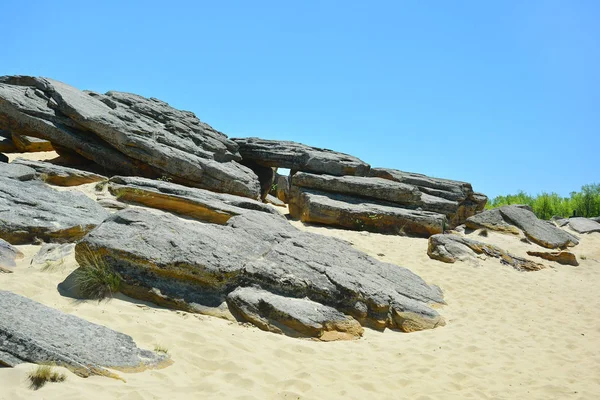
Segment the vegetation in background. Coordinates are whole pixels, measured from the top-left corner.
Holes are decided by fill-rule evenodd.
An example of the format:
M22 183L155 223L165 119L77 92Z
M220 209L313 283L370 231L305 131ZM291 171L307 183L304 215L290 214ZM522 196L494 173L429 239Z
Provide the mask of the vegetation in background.
M577 192L572 192L569 197L562 197L555 193L548 193L544 192L536 196L532 196L522 191L514 195L498 196L488 202L485 208L490 209L512 204L526 204L531 206L538 218L543 219L549 219L554 216L565 217L577 216L582 217L593 217L600 216L600 184L583 185L581 191Z

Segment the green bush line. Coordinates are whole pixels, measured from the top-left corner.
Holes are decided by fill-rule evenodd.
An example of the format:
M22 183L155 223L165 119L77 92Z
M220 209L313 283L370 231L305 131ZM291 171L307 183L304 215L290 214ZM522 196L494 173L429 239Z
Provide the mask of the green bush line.
M504 196L497 196L486 204L486 209L490 209L512 204L525 204L530 205L538 218L543 219L549 219L554 216L565 217L577 216L582 217L595 217L600 216L600 184L583 185L580 192L572 192L569 197L562 197L555 193L543 192L534 197L523 191L518 192L517 194Z

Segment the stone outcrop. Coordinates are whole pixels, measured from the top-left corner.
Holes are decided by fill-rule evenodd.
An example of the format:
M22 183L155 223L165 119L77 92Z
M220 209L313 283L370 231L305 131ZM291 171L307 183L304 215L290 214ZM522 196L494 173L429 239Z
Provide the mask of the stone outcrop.
M339 176L346 175L366 176L369 172L370 166L362 160L350 155L326 149L318 148L291 141L268 140L256 138L235 138L231 139L239 145L239 151L244 160L248 160L267 167L287 168L294 171L302 171Z
M50 184L60 186L74 186L102 181L106 179L106 177L90 172L42 161L29 160L18 158L11 163L14 165L22 165L34 169L40 179Z
M23 253L15 247L10 244L2 239L0 239L0 272L9 273L13 271L10 269L16 267L16 260L24 257Z
M225 224L233 216L238 215L248 210L255 210L273 214L277 213L274 209L263 203L243 197L211 192L206 190L188 187L170 182L160 181L136 177L117 177L110 178L108 185L108 189L119 201L135 203L150 207L172 212L197 219L214 223Z
M553 261L565 265L569 265L578 266L579 264L576 258L575 254L567 251L551 252L545 252L527 251L528 255L539 257L549 261Z
M467 219L466 224L467 228L476 229L485 228L496 231L520 234L522 231L526 237L533 242L543 247L554 249L555 248L564 248L574 246L578 244L578 239L572 235L555 226L553 223L547 221L539 220L528 206L517 205L509 205L494 209L488 210Z
M130 372L139 371L149 368L165 366L169 363L167 355L139 349L131 337L102 326L91 323L75 316L64 313L8 291L0 291L0 365L13 366L26 362L45 364L51 363L68 368L78 375L84 377L95 375L118 377L106 368Z
M32 168L26 166L13 163L0 163L0 177L22 181L27 181L35 179L36 175L36 171Z
M0 175L0 237L12 244L25 244L40 240L47 242L65 242L78 240L104 219L108 214L104 209L82 193L74 192L58 191L39 181L29 181L23 182L16 179L7 178Z
M568 218L568 224L570 228L579 233L584 234L595 232L600 232L600 223L588 218L580 217Z
M246 287L234 289L226 298L230 309L261 329L294 337L310 337L322 340L356 339L362 336L363 328L355 319L340 312L335 309L307 299L291 298L277 295L261 289Z
M298 299L306 299L330 307L352 317L362 324L381 329L386 327L409 331L431 328L444 324L443 318L428 305L444 302L441 292L437 287L428 285L415 274L401 267L377 261L340 240L298 230L289 224L283 216L252 210L233 216L223 225L181 219L166 213L130 208L114 213L76 245L76 258L80 264L86 262L85 254L90 251L102 258L123 277L122 292L132 297L194 312L210 313L226 304L228 294L241 287L258 287L275 295Z
M449 263L453 263L457 261L475 261L477 255L481 255L498 258L502 264L509 265L520 271L537 271L545 267L541 264L536 263L530 260L515 256L496 246L477 241L461 236L453 234L438 234L430 237L428 243L428 254L430 258Z
M292 186L290 193L289 211L291 216L304 222L329 225L356 230L365 230L375 232L393 234L409 234L424 237L443 232L447 220L445 215L433 212L414 210L398 207L392 203L386 203L338 194L318 191Z
M91 160L109 170L128 175L155 177L166 175L189 185L258 199L260 192L258 179L251 170L238 163L241 159L237 145L221 133L197 119L193 113L175 109L160 100L121 92L109 92L104 95L92 92L84 92L63 83L51 79L22 76L0 77L0 129L10 130L14 134L39 137Z
M289 203L290 180L290 176L278 175L277 174L275 183L276 185L275 190L275 194L278 199L285 203Z
M13 132L12 136L12 140L18 152L24 153L25 152L40 152L53 151L52 143L47 140L41 139L34 137L15 134Z

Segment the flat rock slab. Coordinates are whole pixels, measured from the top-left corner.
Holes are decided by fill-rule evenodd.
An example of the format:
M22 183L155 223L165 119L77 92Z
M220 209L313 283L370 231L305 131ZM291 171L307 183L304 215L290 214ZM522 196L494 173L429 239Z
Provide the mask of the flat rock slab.
M355 230L365 230L374 232L394 234L406 234L424 237L428 237L434 234L442 233L447 220L446 216L439 213L406 209L396 206L392 203L385 203L348 196L292 186L290 193L290 199L289 208L291 216L304 222L329 225Z
M357 320L340 312L335 309L307 299L299 299L280 296L261 289L244 287L236 289L227 296L227 303L234 312L239 314L246 320L250 321L261 329L294 337L308 337L315 338L325 341L345 339L356 339L361 336L364 330Z
M285 203L276 197L269 194L265 197L265 202L269 204L271 204L278 207L286 207L286 203Z
M81 264L86 262L85 256L91 251L116 269L124 280L121 290L124 294L169 307L210 314L226 301L227 295L239 287L255 286L281 296L299 299L306 298L351 316L362 324L382 329L388 327L409 331L432 328L444 324L443 318L428 305L443 302L441 291L437 287L428 285L419 277L405 268L378 261L355 249L348 243L337 239L301 231L290 225L283 216L250 210L230 218L225 226L182 219L164 212L130 208L113 214L76 245L76 259Z
M430 237L428 243L428 254L430 258L449 263L453 263L457 261L476 261L476 255L482 255L499 258L501 263L511 266L520 271L536 271L545 268L543 265L520 257L515 256L496 246L480 242L454 234L438 234Z
M32 243L38 239L47 242L69 242L78 240L108 216L108 212L95 202L82 193L76 192L56 191L46 184L38 181L29 181L25 182L0 176L0 237L12 244L23 244Z
M313 147L296 142L286 141L268 140L256 138L234 138L233 141L239 145L239 151L244 160L249 160L264 166L286 168L293 170L327 174L337 176L346 175L367 176L370 168L369 164L353 156L326 149Z
M101 181L107 179L106 177L93 173L77 169L59 165L43 161L29 160L18 158L11 164L25 166L33 169L37 172L37 176L42 180L50 184L61 186L74 186Z
M68 368L78 375L85 377L96 374L109 376L114 375L104 368L133 372L166 365L168 359L166 355L139 349L131 337L85 320L62 312L8 291L0 291L0 364L11 366L24 362L39 363L54 363Z
M16 260L21 259L24 257L23 253L15 247L10 244L2 239L0 239L0 272L9 273L13 271L10 269L16 267Z
M36 178L36 171L32 168L22 165L11 163L0 163L0 177L1 177L23 181L28 181Z
M485 228L502 232L508 232L518 234L522 231L529 240L543 247L554 249L555 248L564 248L574 246L579 243L577 238L557 227L552 223L548 221L539 220L530 208L519 205L507 205L499 208L488 210L467 219L466 226L472 229Z
M119 201L132 202L205 221L222 224L226 223L231 216L238 215L248 210L255 210L273 214L278 213L274 209L258 201L239 196L217 193L202 189L189 187L169 182L136 177L114 177L109 180L108 189Z
M553 252L545 252L527 251L528 255L539 257L547 260L557 262L564 265L569 265L578 266L579 264L576 258L575 254L567 251Z
M156 177L162 174L174 177L192 185L258 199L260 192L259 181L251 170L236 162L241 160L237 145L221 133L201 121L191 112L178 110L159 100L121 92L109 92L104 95L92 92L84 92L56 80L24 76L0 76L0 128L9 129L14 133L32 135L48 140L122 174Z
M600 223L588 218L578 217L570 218L568 220L569 227L579 233L585 234L595 232L600 232Z
M12 140L15 146L19 152L41 152L52 151L54 150L50 141L34 137L15 134L13 132L12 136Z

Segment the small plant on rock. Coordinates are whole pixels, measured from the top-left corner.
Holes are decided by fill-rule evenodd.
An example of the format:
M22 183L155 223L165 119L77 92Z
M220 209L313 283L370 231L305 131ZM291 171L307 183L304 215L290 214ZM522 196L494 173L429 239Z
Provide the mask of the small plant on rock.
M65 374L54 371L53 367L49 365L40 365L29 373L28 378L30 382L30 386L33 390L37 390L43 386L48 382L62 382L66 380L66 376Z
M87 248L83 252L80 263L80 267L76 271L76 281L79 287L80 293L87 298L101 300L105 298L112 297L114 293L118 292L122 278L102 257Z

